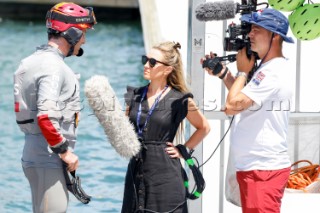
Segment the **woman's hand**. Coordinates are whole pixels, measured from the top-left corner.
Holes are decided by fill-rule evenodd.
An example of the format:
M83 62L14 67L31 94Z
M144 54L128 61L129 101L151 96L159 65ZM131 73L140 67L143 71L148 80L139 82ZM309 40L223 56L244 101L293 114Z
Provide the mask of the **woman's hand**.
M165 143L167 144L167 148L166 146L165 151L170 157L171 158L181 158L182 156L179 151L173 144L174 143L169 142Z

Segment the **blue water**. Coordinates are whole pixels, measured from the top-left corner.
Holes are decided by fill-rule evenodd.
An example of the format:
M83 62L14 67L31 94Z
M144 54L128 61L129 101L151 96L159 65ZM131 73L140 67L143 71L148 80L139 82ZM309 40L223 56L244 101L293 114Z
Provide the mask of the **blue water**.
M84 108L79 126L78 142L75 151L80 159L80 166L77 172L82 179L82 185L86 192L93 197L92 201L87 205L80 203L70 194L69 212L75 213L88 212L119 212L122 202L124 178L128 161L118 155L108 142L102 128L95 117L93 116L83 92L85 80L96 74L107 76L118 98L122 99L127 85L137 86L146 83L142 76L143 68L139 60L144 51L144 47L140 22L103 23L99 22L94 31L88 31L85 45L83 46L85 53L81 58L75 57L67 58L66 62L75 71L81 74L81 94ZM15 122L15 118L13 110L13 73L17 68L21 59L32 53L36 46L47 43L46 29L44 23L22 22L5 20L0 23L0 123L0 209L0 213L19 213L32 212L31 201L31 194L29 185L22 171L20 159L24 142L23 136Z

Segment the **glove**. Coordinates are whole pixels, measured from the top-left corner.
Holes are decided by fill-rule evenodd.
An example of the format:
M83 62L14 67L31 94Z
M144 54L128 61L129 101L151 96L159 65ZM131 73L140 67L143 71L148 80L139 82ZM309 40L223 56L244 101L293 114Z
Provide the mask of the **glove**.
M68 191L72 193L78 200L84 204L88 204L91 200L91 196L87 195L84 191L81 186L81 181L80 177L75 175L75 171L71 172L69 172L67 168L67 164L63 162L63 170L65 178ZM71 174L71 178L70 176Z

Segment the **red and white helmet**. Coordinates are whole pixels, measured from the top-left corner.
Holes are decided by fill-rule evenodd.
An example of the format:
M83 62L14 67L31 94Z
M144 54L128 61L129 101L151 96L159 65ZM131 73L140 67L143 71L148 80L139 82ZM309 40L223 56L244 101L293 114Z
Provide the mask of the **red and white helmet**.
M92 29L93 25L97 23L96 20L93 10L91 7L84 8L74 3L70 2L61 2L52 7L47 13L46 18L46 24L47 28L55 30L61 32L63 32L67 30L72 27L75 27L81 30L90 29Z

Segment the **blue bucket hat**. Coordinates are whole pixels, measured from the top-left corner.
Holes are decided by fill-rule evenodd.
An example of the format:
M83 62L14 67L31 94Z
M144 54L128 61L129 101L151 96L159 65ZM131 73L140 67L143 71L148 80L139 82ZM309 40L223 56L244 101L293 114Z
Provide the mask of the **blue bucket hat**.
M289 24L288 19L280 12L276 10L268 8L264 9L265 10L249 13L251 14L244 14L240 19L241 21L257 25L265 29L280 35L283 39L285 42L294 43L294 40L290 37L286 36L287 32L288 32Z

